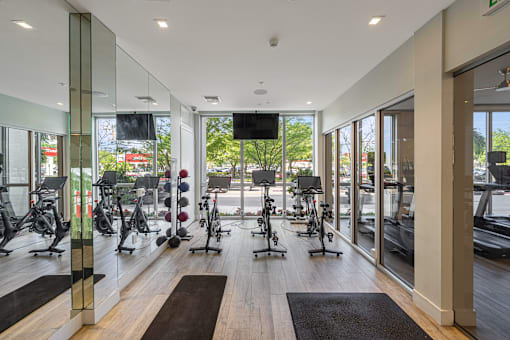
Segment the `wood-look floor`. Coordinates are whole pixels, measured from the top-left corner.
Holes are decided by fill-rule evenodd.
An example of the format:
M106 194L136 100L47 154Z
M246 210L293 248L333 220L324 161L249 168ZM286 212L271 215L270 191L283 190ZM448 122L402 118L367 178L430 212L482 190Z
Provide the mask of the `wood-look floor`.
M35 257L27 252L32 249L45 248L53 241L48 237L44 239L38 234L28 232L12 240L6 248L15 250L8 256L0 255L0 297L13 291L44 275L70 275L70 240L68 235L57 247L67 250L59 257L54 254L50 257L46 252ZM118 279L127 272L134 267L155 249L154 239L157 235L143 236L138 236L134 245L130 236L125 245L138 248L132 255L128 254L117 255L115 251L118 240L117 237L106 237L94 232L94 251L95 273L107 275L95 287L95 304L100 303L118 287ZM71 297L70 290L68 290L19 322L0 334L0 339L47 339L69 320L71 307ZM169 223L158 221L163 230Z
M255 221L244 222L234 229L231 236L225 236L220 243L224 253L220 255L191 254L188 247L204 242L203 231L195 225L191 228L196 237L190 242L185 242L177 249L169 249L121 293L121 301L96 325L84 327L72 339L139 339L145 331L182 276L190 274L228 275L227 285L213 339L296 339L285 293L290 292L385 292L391 297L434 339L465 339L464 335L454 327L440 327L413 304L411 296L387 276L378 270L344 241L337 237L331 247L339 247L345 254L339 258L332 256L309 256L307 250L318 246L318 240L298 239L290 228L298 228L275 219L274 224L282 244L288 248L289 254L284 258L278 256L254 258L251 250L265 246L262 238L251 238L248 228L255 226Z

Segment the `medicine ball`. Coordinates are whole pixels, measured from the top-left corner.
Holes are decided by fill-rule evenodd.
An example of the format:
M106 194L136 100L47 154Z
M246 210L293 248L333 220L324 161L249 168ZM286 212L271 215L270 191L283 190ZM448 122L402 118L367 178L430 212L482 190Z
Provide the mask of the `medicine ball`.
M181 197L179 201L178 200L178 204L182 207L187 207L189 205L189 201L187 197Z
M179 189L181 192L185 192L189 191L190 187L190 185L186 182L182 182L179 186Z
M157 238L156 243L158 247L160 246L167 241L167 237L165 236L161 236Z
M165 178L170 178L171 176L171 171L170 170L166 170L165 173Z
M187 234L188 233L186 228L184 227L182 227L177 230L177 235L180 237L185 237Z
M183 211L178 214L178 220L182 222L183 222L187 221L189 217L188 213Z
M166 183L165 183L163 187L165 192L168 192L168 194L171 190L171 184L172 183L168 182Z
M164 217L167 222L171 222L171 212L167 212Z
M168 242L168 246L171 248L175 248L179 247L179 246L181 242L181 238L179 236L175 235L170 238Z
M169 208L171 207L171 199L172 198L169 197L165 198L164 203L165 206Z
M169 227L166 231L166 236L169 238L173 237L172 236L172 229L170 228Z
M180 169L179 176L179 177L183 178L187 178L188 176L189 175L187 170L183 169L181 171Z

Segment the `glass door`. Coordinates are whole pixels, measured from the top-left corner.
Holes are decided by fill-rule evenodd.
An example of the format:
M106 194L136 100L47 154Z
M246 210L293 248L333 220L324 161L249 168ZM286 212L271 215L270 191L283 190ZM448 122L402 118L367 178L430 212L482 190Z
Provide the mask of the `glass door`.
M357 122L357 132L356 177L357 210L356 223L356 243L372 257L375 246L375 230L376 210L375 167L376 135L376 122L375 115L371 115Z
M384 176L384 186L382 202L382 210L384 218L383 229L381 233L384 237L381 243L384 247L382 262L384 266L410 286L414 286L414 102L412 98L382 111L383 123L382 131Z

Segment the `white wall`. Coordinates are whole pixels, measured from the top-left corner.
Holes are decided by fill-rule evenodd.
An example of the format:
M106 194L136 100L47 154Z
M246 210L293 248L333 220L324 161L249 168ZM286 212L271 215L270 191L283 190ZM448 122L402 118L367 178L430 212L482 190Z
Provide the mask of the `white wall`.
M385 103L410 91L414 88L414 43L412 38L411 38L391 54L353 86L338 98L329 106L323 110L322 127L321 131L324 133L355 117L365 113Z
M68 113L50 108L6 95L0 94L0 125L49 133L63 135L68 135L69 126L69 117Z

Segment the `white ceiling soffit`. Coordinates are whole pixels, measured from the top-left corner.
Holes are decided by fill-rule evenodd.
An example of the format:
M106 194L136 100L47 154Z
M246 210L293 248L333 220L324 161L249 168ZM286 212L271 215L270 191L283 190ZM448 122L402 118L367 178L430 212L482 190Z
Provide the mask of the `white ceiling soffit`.
M199 110L320 109L325 107L409 38L419 28L437 13L451 4L454 0L370 0L360 1L314 0L180 0L163 1L143 0L69 0L73 5L90 11L116 33L119 45L140 62L169 88L175 96L187 104L197 106ZM218 95L222 100L220 104L212 105L205 102L203 95ZM378 26L368 26L371 16L386 15ZM168 29L160 29L155 22L156 18L168 19ZM280 41L277 48L269 48L269 39L276 35ZM256 96L253 91L259 88L267 89L268 95Z

